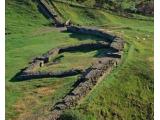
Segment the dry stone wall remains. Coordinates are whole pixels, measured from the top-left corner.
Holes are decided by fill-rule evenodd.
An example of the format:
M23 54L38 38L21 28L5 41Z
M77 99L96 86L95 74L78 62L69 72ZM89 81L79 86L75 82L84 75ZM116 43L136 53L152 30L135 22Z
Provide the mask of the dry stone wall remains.
M68 26L67 29L68 32L83 34L88 34L95 35L101 37L107 41L103 41L92 43L84 43L79 45L75 45L63 47L60 47L52 49L42 55L43 56L36 57L31 61L29 66L25 69L22 72L17 78L17 79L24 80L40 78L57 77L62 77L74 75L81 74L74 86L74 88L61 100L55 104L52 108L52 112L48 119L51 120L57 120L59 119L61 114L67 109L73 107L79 103L79 101L89 93L101 79L103 76L109 74L114 67L118 65L121 60L121 58L123 51L124 45L124 41L120 38L116 36L97 29L93 29L77 26ZM66 52L76 51L86 49L94 50L97 49L111 49L114 51L113 54L114 55L116 50L116 55L118 55L118 57L112 57L112 50L111 52L111 56L109 57L103 57L98 59L96 63L92 64L90 67L85 70L73 69L65 71L49 72L43 72L37 71L35 70L41 67L47 63L51 61L51 59L61 53Z
M39 5L38 3L40 9L43 14L49 18L53 19L55 26L59 27L57 26L61 27L64 26L64 23L58 19L56 12L52 9L51 8L49 5L46 0L38 0Z
M105 42L97 42L95 43L84 43L79 45L75 45L63 47L56 48L52 49L46 53L41 56L37 57L36 57L31 61L29 66L25 68L19 76L17 76L17 79L20 80L26 80L39 78L43 78L56 77L69 76L74 75L82 73L80 71L82 70L73 69L65 71L58 72L60 71L54 72L39 72L41 71L36 72L37 70L38 69L51 61L51 59L60 54L64 52L69 52L82 50L86 49L93 50L105 48L110 48L109 43Z
M55 104L52 109L52 113L49 117L49 120L57 120L61 117L60 116L65 110L75 106L79 103L79 101L89 93L101 79L104 75L108 75L114 67L118 65L120 63L122 54L123 52L124 45L124 41L120 38L107 33L99 30L97 29L92 29L83 27L75 26L70 26L66 29L70 32L74 32L82 34L87 34L96 35L101 37L106 38L106 41L109 40L109 44L108 44L110 48L117 50L117 54L121 57L105 57L101 58L95 63L83 72L75 84L73 89L60 101ZM106 49L108 48L107 46Z
M74 88L61 100L54 105L53 106L51 111L52 111L48 119L51 120L58 120L63 112L67 109L68 109L77 105L82 99L84 97L91 91L104 76L109 74L112 70L115 67L120 63L122 54L123 54L124 42L122 39L114 35L98 29L70 25L68 26L67 27L67 31L73 33L86 34L98 36L104 39L103 42L101 41L94 43L86 43L78 45L64 47L60 47L52 49L40 56L36 57L31 61L29 66L25 68L17 78L17 79L21 80L25 80L39 78L58 77L62 77L74 75L81 74L78 78L76 83L74 84ZM48 72L41 72L36 70L41 67L50 62L55 56L64 52L70 52L74 51L83 50L84 49L88 49L92 50L99 49L107 49L105 50L111 49L110 54L110 56L106 56L98 59L95 63L85 70L81 70L72 68L72 69L66 71ZM50 15L57 25L62 25L56 18L56 16L53 11L49 8L48 3L44 0L39 0L39 3L42 8L46 14Z

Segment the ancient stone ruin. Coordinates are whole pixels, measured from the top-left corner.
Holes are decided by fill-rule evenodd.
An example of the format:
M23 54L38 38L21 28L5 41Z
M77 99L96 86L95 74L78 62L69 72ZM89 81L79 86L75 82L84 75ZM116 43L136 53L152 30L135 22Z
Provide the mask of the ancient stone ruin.
M117 56L119 55L121 57L107 57L99 58L97 62L96 62L91 66L84 71L83 71L81 75L78 79L74 86L73 90L72 90L60 101L54 105L52 109L52 113L49 118L49 120L55 120L59 119L60 115L62 114L64 110L68 109L77 105L81 99L87 95L94 87L102 78L111 72L111 70L119 64L121 60L121 58L123 51L124 45L124 41L120 38L109 34L104 32L97 29L91 29L83 27L72 26L68 26L70 27L67 27L67 30L71 32L74 32L82 34L90 34L99 36L107 39L110 41L108 45L105 47L106 49L109 47L117 51L112 54L113 56Z
M29 66L25 68L17 78L19 80L23 80L36 79L41 78L58 77L62 77L74 75L80 74L82 70L76 69L72 69L65 71L49 72L45 72L37 71L38 68L42 67L46 64L50 62L52 58L64 52L70 52L79 50L88 49L93 50L105 48L109 48L110 47L109 43L105 42L97 42L95 43L84 43L79 45L75 45L63 47L55 48L50 50L46 53L41 56L37 57L36 57L31 61Z
M63 112L67 109L68 109L77 105L81 100L84 97L102 80L104 76L108 75L112 70L115 67L120 63L123 52L124 45L124 41L120 38L116 36L99 29L95 29L91 28L77 26L71 25L70 26L69 21L67 21L67 31L72 33L87 34L97 36L104 39L103 40L103 41L88 43L84 43L82 44L69 46L54 48L45 53L40 56L36 57L30 62L29 66L25 68L17 78L19 80L25 80L42 78L57 77L63 77L75 75L79 74L81 75L77 78L77 82L74 84L74 88L61 100L54 105L53 106L51 110L52 111L48 119L51 120L58 120ZM48 63L56 56L64 52L70 52L75 51L82 50L84 49L88 49L92 50L105 49L108 51L103 57L96 59L98 60L89 67L84 70L72 68L69 70L63 71L49 72L45 72L37 71L37 69L42 67L46 65ZM56 23L57 24L61 24L56 18L53 12L49 8L47 4L44 0L39 0L40 4L40 5L46 14L49 14Z
M66 96L52 107L52 113L50 117L48 118L51 120L57 120L60 116L63 111L72 107L73 107L78 104L81 99L87 95L102 78L104 76L110 73L113 68L117 66L120 62L123 51L124 45L124 41L120 38L107 33L103 31L97 29L93 29L82 27L72 26L68 26L67 29L68 32L73 32L81 34L89 34L98 36L104 39L106 39L106 41L102 41L90 43L85 43L77 45L68 46L55 48L48 51L40 56L36 57L31 61L29 66L25 68L19 76L17 76L17 79L22 80L36 79L40 78L59 77L63 77L75 75L80 74L80 77L78 77L77 81L74 86L73 90L69 92ZM88 49L92 50L101 49L111 49L110 54L98 59L97 61L88 68L84 70L76 69L72 68L72 69L65 71L49 72L45 72L35 71L39 68L50 62L53 57L64 52L70 52L79 50L83 50L81 49Z

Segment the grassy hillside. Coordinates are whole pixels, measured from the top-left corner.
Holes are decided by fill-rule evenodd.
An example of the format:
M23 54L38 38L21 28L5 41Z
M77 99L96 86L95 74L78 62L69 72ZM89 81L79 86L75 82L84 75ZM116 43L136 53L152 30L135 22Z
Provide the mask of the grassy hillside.
M67 111L63 116L66 118L71 119L71 117L79 118L89 120L95 120L118 119L122 119L126 120L131 119L153 119L153 21L147 21L123 18L100 10L78 8L59 3L55 3L56 7L66 20L70 19L76 24L91 26L98 26L106 29L124 38L126 42L125 53L123 57L123 63L106 78L83 100L81 104L72 110ZM99 38L87 35L72 34L65 32L61 32L52 26L48 21L37 9L36 3L28 0L8 0L6 3L6 120L23 119L28 119L35 118L36 115L45 118L49 112L48 110L57 100L61 98L70 90L72 85L76 81L76 76L64 78L60 78L42 79L16 82L11 79L23 68L28 65L28 62L34 57L40 55L50 49L59 46L70 45L99 40ZM75 55L67 53L63 55L67 57L61 60L65 62L62 68L67 69L73 66L82 66L89 65L91 61L95 59L94 57L97 51L84 53L82 52L75 53ZM72 64L71 57L74 58L73 61L77 61L77 64ZM80 58L85 58L87 61L81 61Z
M123 13L127 12L132 13L136 13L146 15L153 16L154 10L154 0L51 0L53 1L57 1L69 3L74 5L74 4L76 5L77 3L81 5L84 5L90 7L102 8L114 11L118 13Z

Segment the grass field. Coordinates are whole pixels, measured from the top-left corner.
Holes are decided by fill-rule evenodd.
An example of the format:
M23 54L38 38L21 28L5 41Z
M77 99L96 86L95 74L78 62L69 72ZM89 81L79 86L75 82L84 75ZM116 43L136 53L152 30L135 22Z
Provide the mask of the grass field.
M126 42L122 65L120 65L95 88L77 107L67 111L63 116L64 116L70 120L71 118L89 120L104 120L108 119L119 120L140 120L153 119L153 83L153 21L138 20L125 18L107 13L104 11L77 8L55 2L56 6L63 15L65 19L70 19L76 24L91 26L101 26L111 32L123 37ZM25 0L8 0L6 6L6 119L9 120L19 119L33 117L37 115L44 119L47 116L48 110L55 102L61 98L70 90L72 85L76 80L77 76L62 78L56 78L32 80L28 81L15 82L11 81L15 74L19 72L23 68L27 66L29 61L34 57L42 54L52 48L60 46L70 45L100 40L100 38L87 35L81 35L64 32L60 32L52 26L44 16L39 13L35 3ZM75 65L85 67L84 65L89 65L91 60L95 59L94 56L97 51L93 51L85 53L81 52L72 54L68 53L64 53L65 58L61 60L65 63L60 67L67 69ZM71 57L75 58L76 63L72 65ZM84 58L87 61L80 61Z
M48 64L52 64L53 65L45 65L44 67L40 68L40 71L56 71L54 72L62 70L65 71L63 70L68 70L74 68L80 69L84 69L84 70L90 66L92 65L90 64L96 61L96 57L94 57L97 51L91 51L93 52L82 53L84 52L79 52L69 53L67 52L57 56L57 58L61 58L56 60L57 64L53 64L52 63L52 62ZM82 59L83 57L83 61Z

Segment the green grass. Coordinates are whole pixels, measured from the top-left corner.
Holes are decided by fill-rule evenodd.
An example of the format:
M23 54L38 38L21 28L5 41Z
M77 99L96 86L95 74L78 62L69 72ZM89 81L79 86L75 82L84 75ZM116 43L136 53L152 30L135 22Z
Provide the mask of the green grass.
M82 53L84 52L75 52L77 51L69 53L68 52L58 55L57 58L61 56L64 56L60 59L56 61L59 63L55 64L52 64L52 61L51 64L53 65L46 65L41 68L40 67L40 71L53 71L51 72L56 71L54 72L62 70L64 71L65 70L69 70L73 68L81 69L85 69L89 67L90 66L92 65L90 64L96 61L96 58L93 56L96 56L97 51L88 52ZM83 61L81 60L83 57Z
M84 25L88 25L103 24L107 22L109 22L106 16L101 13L101 11L97 10L90 9L82 8L70 7L69 5L56 2L54 3L57 7L58 11L59 11L63 14L63 18L66 20L71 19L72 22L76 24ZM96 13L96 14L94 13L95 11Z
M85 0L81 1L77 0L51 0L53 1L60 2L73 5L76 6L83 6L92 7L92 8L96 6L94 5L98 5L95 3L104 3L100 5L99 8L109 9L116 10L118 12L122 11L120 12L122 12L126 10L126 9L130 10L135 11L137 10L136 6L143 2L143 4L146 3L150 2L150 3L155 1L151 0L142 0L136 1L124 0L120 1L116 0L108 1L102 0L96 1L98 0Z
M133 40L131 33L127 32L124 33L129 34L130 38L127 35L126 39L131 40L132 40L132 45L128 48L126 50L124 58L124 62L116 69L104 80L100 83L92 93L87 97L86 98L83 103L76 108L76 110L82 111L83 117L85 113L85 115L88 116L88 114L96 116L95 117L95 119L100 119L104 120L109 119L126 119L124 120L132 119L153 119L153 60L153 43L152 39L147 39L147 40L140 43L138 40L138 42L134 41L135 37ZM140 35L143 33L136 33Z
M55 2L55 4L59 10L64 16L64 17L66 20L71 19L71 20L73 23L82 25L91 26L105 25L112 26L119 26L128 27L132 29L141 30L145 30L150 31L149 30L153 31L153 26L153 22L148 22L144 20L140 20L130 19L114 15L111 14L101 10L88 9L82 8L71 7L71 6L61 3ZM152 26L152 29L149 28L151 28Z
M87 120L95 120L118 119L122 119L126 120L131 119L153 119L153 22L140 20L130 19L125 18L110 14L100 10L94 10L77 8L62 4L56 2L56 6L63 15L65 19L71 19L74 23L89 26L100 26L124 38L126 45L122 63L108 76L83 100L81 104L72 110L66 112L69 117L76 116L74 113L78 113L77 117L80 116ZM102 39L88 35L73 34L65 32L60 32L52 27L46 18L41 15L36 8L36 4L30 1L14 0L8 0L6 7L6 33L8 33L6 36L6 120L12 120L26 116L33 116L37 114L42 118L47 116L48 110L52 105L66 94L70 90L72 85L76 80L76 76L64 78L58 78L42 79L18 82L10 82L11 78L23 68L27 66L29 61L34 57L42 54L55 47L78 44L86 42L94 42ZM61 60L65 63L56 67L60 68L60 66L67 68L86 64L90 64L90 60L94 59L96 51L84 53L80 52L70 54L72 53L64 53L65 57ZM72 64L71 59L72 56L73 61L77 61ZM80 61L81 58L85 59L87 61ZM113 28L114 27L119 27L119 29Z

